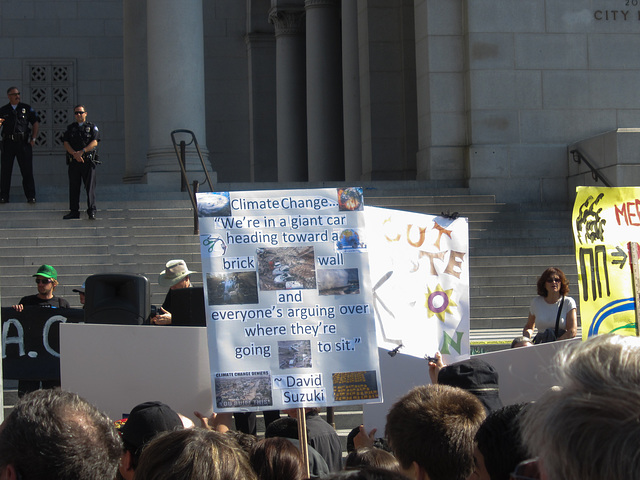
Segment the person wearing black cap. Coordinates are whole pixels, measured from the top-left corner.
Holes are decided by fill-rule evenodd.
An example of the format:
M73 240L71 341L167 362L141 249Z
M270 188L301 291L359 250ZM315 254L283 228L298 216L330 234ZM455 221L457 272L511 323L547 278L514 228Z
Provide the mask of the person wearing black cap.
M71 290L74 292L79 294L79 300L82 306L82 308L85 308L85 282L83 282L82 286L78 288Z
M433 384L443 384L458 387L468 391L476 396L484 406L487 413L497 410L503 406L499 396L499 377L498 373L494 367L483 360L474 357L449 365L445 365L439 352L435 353L436 362L429 361L429 374Z
M176 430L183 429L183 424L178 413L165 404L158 401L153 401L140 404L133 408L125 422L119 429L124 446L124 452L122 456L119 469L120 473L125 480L133 480L140 456L144 447L159 433Z

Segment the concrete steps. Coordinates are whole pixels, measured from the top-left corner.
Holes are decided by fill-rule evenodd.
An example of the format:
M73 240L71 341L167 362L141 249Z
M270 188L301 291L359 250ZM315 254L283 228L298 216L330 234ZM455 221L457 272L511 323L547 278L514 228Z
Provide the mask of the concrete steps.
M61 278L60 295L76 299L71 291L93 273L142 273L150 279L153 304L161 303L166 292L155 283L157 275L168 258L183 257L192 269L200 271L199 242L193 231L193 216L191 204L185 192L160 192L148 184L101 187L98 219L92 222L85 219L64 221L60 218L66 211L66 201L53 201L66 196L66 192L46 188L39 198L52 198L34 205L12 203L1 206L0 267L4 273L0 281L0 292L5 303L16 301L30 289L32 270L43 262L57 266ZM557 265L566 272L576 292L577 273L575 268L569 206L536 204L510 205L496 203L492 195L471 195L463 188L438 188L419 182L391 182L387 186L372 182L364 186L368 205L434 214L457 212L469 220L472 328L496 326L514 327L525 321L530 300L535 293L535 280L548 265ZM273 184L219 185L221 190L284 188ZM300 184L305 187L327 187L325 183L316 185Z

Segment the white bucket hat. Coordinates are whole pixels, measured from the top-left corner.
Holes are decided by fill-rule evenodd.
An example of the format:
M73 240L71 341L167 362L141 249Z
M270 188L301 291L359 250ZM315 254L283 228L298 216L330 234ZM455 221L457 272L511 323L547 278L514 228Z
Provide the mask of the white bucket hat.
M197 273L189 270L184 260L177 259L175 260L171 260L166 263L166 269L159 274L158 281L159 285L166 287L170 287L178 283L192 273Z

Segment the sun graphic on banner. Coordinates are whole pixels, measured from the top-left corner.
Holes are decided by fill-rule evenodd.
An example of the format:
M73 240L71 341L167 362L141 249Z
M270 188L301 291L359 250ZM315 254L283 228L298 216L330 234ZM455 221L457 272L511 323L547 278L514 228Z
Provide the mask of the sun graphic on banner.
M452 314L450 307L456 307L457 305L451 298L453 289L445 290L444 291L439 283L434 291L429 290L428 294L425 294L426 298L425 306L428 310L428 317L437 316L443 323L445 320L445 314L448 313Z

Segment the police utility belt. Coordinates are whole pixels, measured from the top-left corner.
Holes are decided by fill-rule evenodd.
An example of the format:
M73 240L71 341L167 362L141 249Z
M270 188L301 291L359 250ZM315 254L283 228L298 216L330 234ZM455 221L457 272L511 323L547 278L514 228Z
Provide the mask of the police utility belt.
M85 162L91 162L95 166L101 164L98 153L96 149L83 153L82 157ZM74 159L71 154L67 152L66 155L66 164L69 165Z
M2 135L3 140L7 141L20 142L25 142L28 138L29 137L27 133L13 133L15 134L10 134Z

